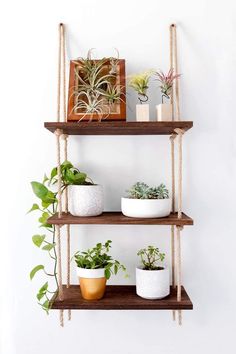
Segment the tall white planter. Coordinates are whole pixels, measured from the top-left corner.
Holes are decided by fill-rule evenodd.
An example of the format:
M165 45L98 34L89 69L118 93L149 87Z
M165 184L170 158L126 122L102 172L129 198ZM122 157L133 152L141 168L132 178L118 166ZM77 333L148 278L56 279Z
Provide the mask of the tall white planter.
M157 121L172 121L172 104L160 104L156 106L157 112Z
M104 200L102 186L98 185L72 185L68 186L69 190L69 200L70 202L69 209L72 215L77 216L96 216L102 214L104 207Z
M144 270L140 267L136 267L136 293L141 297L147 299L161 299L169 295L170 291L170 280L169 269L165 266L163 270Z
M156 218L165 217L169 215L171 211L171 200L170 198L166 199L134 199L125 197L121 197L121 207L122 213L126 216L130 217L145 218Z
M137 104L136 107L136 121L149 121L149 104Z

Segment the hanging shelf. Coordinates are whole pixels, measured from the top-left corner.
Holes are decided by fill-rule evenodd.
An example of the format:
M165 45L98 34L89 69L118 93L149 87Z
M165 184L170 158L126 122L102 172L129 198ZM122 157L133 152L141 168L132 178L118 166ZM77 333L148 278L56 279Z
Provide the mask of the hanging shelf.
M104 298L100 300L87 301L82 298L78 285L72 285L68 288L63 284L63 300L60 300L56 295L52 300L52 309L67 309L98 310L193 310L193 305L183 286L181 289L181 301L177 301L177 288L171 287L169 296L163 299L157 301L144 299L136 295L136 287L132 285L125 286L123 285L112 285L106 287L106 294Z
M58 129L62 130L64 134L71 135L168 135L175 134L175 129L179 128L186 131L193 127L193 121L180 121L158 122L105 122L80 122L76 123L72 122L45 122L43 126L53 133Z

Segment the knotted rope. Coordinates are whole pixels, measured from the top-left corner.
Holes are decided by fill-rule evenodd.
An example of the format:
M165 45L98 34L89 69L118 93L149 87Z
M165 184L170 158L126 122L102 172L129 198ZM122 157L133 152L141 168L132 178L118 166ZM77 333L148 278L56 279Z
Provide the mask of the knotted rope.
M177 35L176 26L175 24L171 24L169 29L170 35L170 68L174 70L174 74L178 74L178 63L177 42ZM177 78L174 82L173 86L174 86L173 94L171 95L172 111L172 120L173 120L180 120L180 116L179 91L179 78ZM174 112L176 112L176 116L175 119L174 118ZM175 104L175 108L174 110L174 106ZM174 98L175 95L175 100Z

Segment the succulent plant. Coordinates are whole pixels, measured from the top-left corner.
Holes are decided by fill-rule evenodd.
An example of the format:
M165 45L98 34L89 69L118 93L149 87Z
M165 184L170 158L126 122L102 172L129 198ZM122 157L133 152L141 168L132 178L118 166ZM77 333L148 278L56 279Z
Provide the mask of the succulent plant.
M169 197L169 192L165 185L163 184L158 185L160 186L154 187L150 187L146 184L142 182L137 182L127 191L128 193L128 197L134 199L168 199Z

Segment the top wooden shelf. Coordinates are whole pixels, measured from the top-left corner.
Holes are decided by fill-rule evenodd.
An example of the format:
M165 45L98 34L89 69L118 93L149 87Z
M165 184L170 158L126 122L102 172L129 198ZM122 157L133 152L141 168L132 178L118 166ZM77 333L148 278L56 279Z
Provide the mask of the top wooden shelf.
M182 129L186 131L193 127L193 121L180 121L158 122L111 122L105 121L103 122L65 122L67 123L59 122L45 122L44 125L45 128L54 133L56 129L61 129L64 134L71 135L169 135L173 134L175 129L178 128Z

